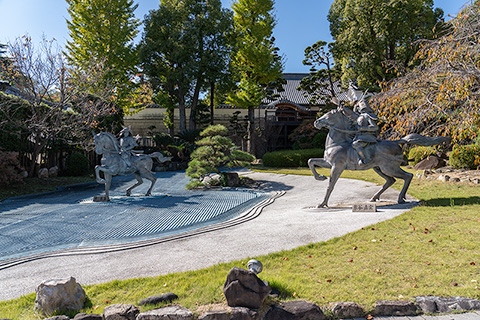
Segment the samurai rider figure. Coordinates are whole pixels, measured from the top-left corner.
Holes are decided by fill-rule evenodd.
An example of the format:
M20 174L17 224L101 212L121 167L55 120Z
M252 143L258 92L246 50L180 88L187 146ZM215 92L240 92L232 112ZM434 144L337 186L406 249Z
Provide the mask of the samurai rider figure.
M371 155L365 151L366 147L377 142L377 132L379 128L376 122L379 119L372 109L363 98L356 102L352 113L343 113L354 122L356 127L356 134L352 144L352 146L357 152L360 158L358 162L359 166L365 166L369 164L371 160Z
M130 129L126 127L119 133L120 139L119 141L121 150L121 155L122 159L126 162L128 168L132 167L132 163L130 159L130 157L134 155L133 154L132 149L138 146L134 137Z

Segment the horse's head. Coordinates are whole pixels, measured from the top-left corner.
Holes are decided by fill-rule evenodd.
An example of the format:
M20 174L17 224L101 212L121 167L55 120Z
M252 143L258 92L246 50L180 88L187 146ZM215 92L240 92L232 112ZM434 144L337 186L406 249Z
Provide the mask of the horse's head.
M111 152L119 152L120 150L117 139L111 134L107 132L101 132L97 134L93 132L92 132L94 136L95 150L96 154L102 154L106 152L104 151Z
M337 109L333 109L325 114L319 118L314 122L314 127L318 129L333 127L334 127L339 124L340 118L340 117L344 115Z

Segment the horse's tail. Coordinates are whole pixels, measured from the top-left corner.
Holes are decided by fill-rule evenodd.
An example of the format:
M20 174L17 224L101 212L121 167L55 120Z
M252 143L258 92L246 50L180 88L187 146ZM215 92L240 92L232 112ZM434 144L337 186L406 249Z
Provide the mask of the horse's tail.
M163 163L171 160L173 158L171 157L165 157L162 153L158 152L154 152L154 153L148 155L149 157L157 159L160 163Z
M400 139L394 141L400 144L405 144L423 146L430 146L437 145L450 142L452 139L449 137L444 137L440 136L436 137L428 137L417 134L413 133L415 134L410 134Z

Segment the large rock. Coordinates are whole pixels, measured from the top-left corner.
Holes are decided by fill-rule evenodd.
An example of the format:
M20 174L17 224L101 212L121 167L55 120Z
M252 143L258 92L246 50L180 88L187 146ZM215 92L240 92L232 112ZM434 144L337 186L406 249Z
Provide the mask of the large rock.
M47 179L49 176L49 172L47 168L41 168L40 170L39 168L38 175L37 173L38 178L43 179Z
M480 310L480 301L473 299L461 297L448 297L426 296L419 296L415 298L416 302L421 309L425 313L449 313L455 311Z
M165 302L170 302L170 303L174 300L178 299L177 295L173 293L165 293L167 294L157 295L151 296L147 298L141 300L139 303L140 306L145 305L154 305Z
M140 313L135 320L158 320L162 319L175 320L193 320L195 315L189 310L180 306L170 306L168 307L160 308Z
M418 308L413 301L405 300L394 301L378 300L375 305L375 315L380 316L403 316L418 315Z
M267 282L260 280L254 272L242 268L234 267L230 271L224 284L223 291L227 300L227 304L231 307L245 307L254 309L258 309L270 292L271 288Z
M74 316L73 320L103 320L103 319L102 315L98 314L92 314L80 313Z
M319 306L305 301L289 301L280 305L272 307L267 313L264 318L264 320L324 320L328 318L324 315Z
M201 315L198 320L259 320L259 314L255 311L248 308L240 307L235 307L222 310L209 311Z
M52 315L55 312L64 310L65 311L78 311L83 308L85 300L85 292L81 286L76 282L75 278L71 277L70 278L60 279L55 279L42 282L36 289L35 309L48 316Z
M137 315L139 314L139 310L136 306L129 304L112 304L114 305L107 306L104 310L103 314L102 315L104 319L105 320L136 320Z
M415 165L414 169L417 170L431 170L440 168L445 166L446 163L445 160L440 158L436 156L431 155L425 159L422 160Z
M364 316L365 315L365 311L363 310L361 306L354 302L337 302L332 306L331 310L333 314L336 318L349 318L347 319L356 318L360 318Z

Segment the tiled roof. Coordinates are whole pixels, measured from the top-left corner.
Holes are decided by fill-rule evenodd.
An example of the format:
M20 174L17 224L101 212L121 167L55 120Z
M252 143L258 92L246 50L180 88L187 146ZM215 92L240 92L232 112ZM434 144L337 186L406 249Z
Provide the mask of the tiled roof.
M310 75L307 73L285 73L283 76L287 83L283 85L284 91L280 92L275 90L275 94L280 96L274 101L267 99L263 101L267 108L273 105L278 103L278 101L289 101L299 105L308 106L312 106L312 103L310 101L313 95L306 92L302 90L296 90L300 85L302 79ZM337 96L341 100L346 99L346 93L341 87L340 82L336 81L334 84L334 90ZM323 105L327 103L321 100L314 105ZM327 93L326 89L324 93Z

